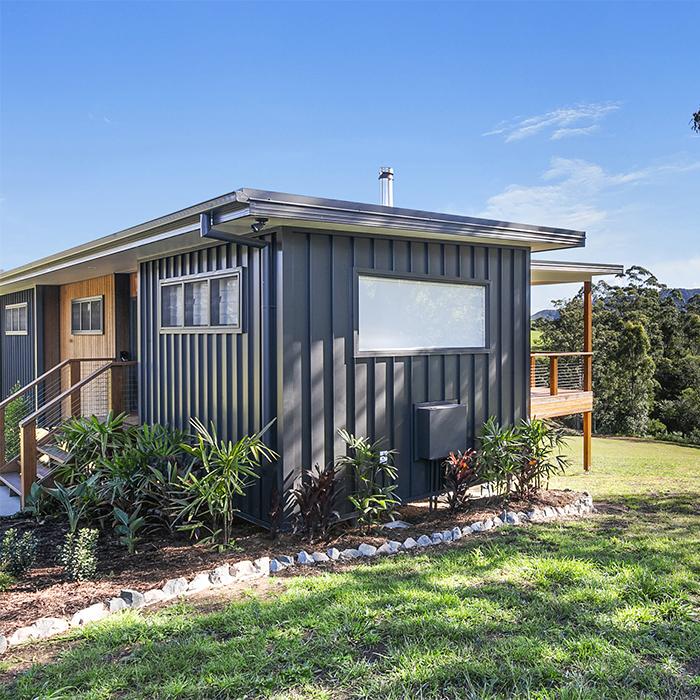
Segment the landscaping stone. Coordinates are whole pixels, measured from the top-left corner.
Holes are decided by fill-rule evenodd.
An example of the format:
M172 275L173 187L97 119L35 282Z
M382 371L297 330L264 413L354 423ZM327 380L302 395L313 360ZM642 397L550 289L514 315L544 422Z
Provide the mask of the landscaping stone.
M431 540L433 544L438 544L442 542L443 542L443 537L442 533L438 532L436 532L431 535Z
M115 613L128 608L128 606L126 602L123 598L119 597L120 598L114 598L110 599L109 604L109 610L110 614Z
M33 625L22 627L14 631L7 640L9 646L15 646L29 640L34 638L35 629Z
M35 621L32 626L33 630L32 638L42 639L65 632L69 629L70 625L67 619L55 617L44 617Z
M441 533L443 542L449 542L453 540L452 531L450 530L446 530Z
M0 634L0 655L4 654L7 650L8 646L9 646L7 638L2 634Z
M406 529L412 526L408 523L401 520L395 520L386 523L382 525L382 528L387 529Z
M209 573L209 581L214 586L227 585L233 582L234 578L230 575L230 566L227 564L222 564L210 572Z
M417 545L417 541L410 537L408 537L403 543L402 545L403 549L408 550L415 548Z
M377 549L376 554L379 555L389 555L393 553L392 549L391 548L388 543L384 543Z
M498 516L495 516L491 521L494 528L496 528L500 527L504 524L502 519Z
M377 547L366 543L359 544L358 550L362 556L366 557L370 557L375 556L377 551Z
M187 578L181 577L174 579L170 579L163 585L162 589L165 595L169 597L173 597L184 594L188 586Z
M520 523L520 519L517 513L513 512L506 512L505 522L510 525L517 525Z
M333 547L328 549L326 553L327 553L328 558L333 561L337 561L340 557L340 551L336 548Z
M109 611L106 605L100 602L78 611L72 616L70 625L75 626L81 626L85 624L97 621L109 615Z
M305 565L315 564L313 557L304 550L301 550L297 555L296 560L298 564Z
M317 563L330 561L328 555L322 552L314 552L312 555L313 560Z
M455 526L451 531L453 541L454 540L458 540L462 538L462 533L461 529L457 526Z
M388 540L386 544L388 545L390 549L392 554L398 552L401 548L401 543L397 541Z
M565 516L566 514L563 507L557 506L555 509L556 513L560 516Z
M544 516L547 517L555 517L556 513L552 507L548 506L544 508Z
M277 559L272 559L270 563L270 573L278 573L282 571L288 567Z
M194 593L209 589L211 586L211 584L209 576L209 572L205 572L196 575L189 584L187 592L190 593Z
M270 558L266 556L257 559L253 561L253 565L257 575L264 577L269 575L269 570Z
M143 594L134 589L123 589L120 593L120 597L125 601L126 605L130 608L141 608L145 603Z
M237 581L260 577L260 572L253 562L249 560L244 560L230 565L230 573ZM269 561L268 563L268 573L269 571Z
M484 521L483 522L482 530L485 531L492 529L494 527L492 519L488 519Z
M288 567L294 566L294 558L290 556L286 555L281 555L277 557L277 559L280 563Z
M151 605L166 600L167 598L166 594L160 589L151 589L144 592L144 601L145 605Z
M481 532L483 529L483 522L479 521L474 523L471 526L471 531L474 532Z
M352 560L362 556L358 549L351 548L346 548L341 553L341 560Z
M470 525L467 525L462 528L462 535L465 536L471 535L473 531Z
M429 546L433 544L431 538L426 535L421 535L416 542L417 546L421 547L425 547Z

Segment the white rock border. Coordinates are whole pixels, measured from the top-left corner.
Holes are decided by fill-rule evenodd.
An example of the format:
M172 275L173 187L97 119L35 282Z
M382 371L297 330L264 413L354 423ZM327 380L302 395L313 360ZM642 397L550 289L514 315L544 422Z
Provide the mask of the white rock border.
M416 539L408 537L402 542L388 540L378 547L367 543L360 544L357 549L350 548L340 551L333 547L324 552L309 553L302 550L295 557L281 554L274 557L261 557L253 561L245 560L232 564L222 564L214 569L196 573L189 581L183 577L168 580L162 587L141 592L134 589L123 589L118 597L91 605L74 613L70 620L62 617L44 617L16 630L9 637L0 633L0 656L10 648L32 640L45 639L97 621L125 609L137 609L208 590L266 577L295 566L313 566L319 563L345 562L358 559L397 554L406 551L451 543L470 535L509 525L516 526L528 523L542 523L568 517L579 517L595 511L591 495L584 491L582 496L572 503L562 507L534 508L526 512L504 511L498 516L464 526L421 535Z

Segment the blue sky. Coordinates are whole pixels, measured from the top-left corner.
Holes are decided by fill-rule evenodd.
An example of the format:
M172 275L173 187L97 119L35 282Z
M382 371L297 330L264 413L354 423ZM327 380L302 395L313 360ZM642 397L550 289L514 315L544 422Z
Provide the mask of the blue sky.
M395 205L586 229L590 238L586 250L557 253L560 258L647 265L669 284L700 287L700 142L687 123L700 104L700 78L696 58L700 21L700 3L413 3L292 2L2 3L0 268L7 268L243 186L377 202L377 169L388 164L396 168ZM552 289L533 293L533 311L569 289Z

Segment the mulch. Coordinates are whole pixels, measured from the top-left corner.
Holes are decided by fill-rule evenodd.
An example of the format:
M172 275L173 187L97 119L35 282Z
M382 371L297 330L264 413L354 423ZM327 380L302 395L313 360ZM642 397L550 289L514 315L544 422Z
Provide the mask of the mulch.
M281 533L273 540L269 533L243 521L237 528L234 547L223 554L187 539L178 539L161 534L141 540L136 553L131 555L109 534L102 533L98 545L98 571L96 580L84 582L69 582L56 562L56 553L67 529L64 523L52 520L39 524L28 518L0 519L0 539L8 528L15 527L21 532L32 529L38 538L37 563L26 577L17 581L0 595L0 633L7 634L44 616L69 617L78 610L116 596L125 588L145 590L162 586L166 580L181 576L190 577L195 573L226 563L231 564L241 560L284 554L292 555L303 549L311 552L333 547L341 549L356 547L362 542L378 545L389 539L400 540L471 523L493 516L502 510L502 505L492 498L474 498L466 511L451 513L443 505L435 511L429 511L427 501L401 507L397 518L412 524L410 528L398 530L376 530L368 534L348 524L340 525L326 541L310 544L306 538L290 533ZM522 511L531 507L564 506L576 500L582 494L572 491L541 490L529 503L510 501L509 510Z

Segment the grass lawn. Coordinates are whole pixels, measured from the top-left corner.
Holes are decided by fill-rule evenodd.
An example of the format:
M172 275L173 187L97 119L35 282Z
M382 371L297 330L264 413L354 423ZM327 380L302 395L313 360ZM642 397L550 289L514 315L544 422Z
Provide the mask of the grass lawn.
M424 553L387 558L334 573L274 580L270 589L217 607L192 601L142 616L131 612L105 621L65 640L49 642L6 657L0 668L7 671L39 653L41 660L0 691L0 698L437 698L529 698L533 699L666 698L700 698L700 450L633 441L595 440L593 473L584 476L576 469L555 485L591 490L602 513L585 520L502 530ZM572 454L579 455L580 441L572 440Z

